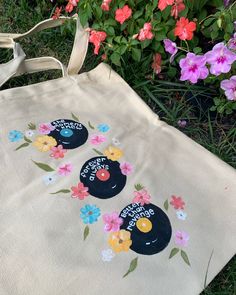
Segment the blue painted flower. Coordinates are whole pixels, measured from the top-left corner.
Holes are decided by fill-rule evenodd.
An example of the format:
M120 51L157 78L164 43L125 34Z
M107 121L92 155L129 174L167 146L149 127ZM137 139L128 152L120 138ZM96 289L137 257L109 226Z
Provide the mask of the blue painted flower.
M11 142L17 142L21 140L21 138L22 140L24 136L22 132L15 130L13 130L9 132L8 137Z
M107 124L99 124L97 127L100 132L104 132L104 133L108 131L110 128Z
M91 224L97 221L100 215L101 215L100 210L96 205L88 205L88 204L84 206L84 207L80 209L81 212L80 216L85 224Z

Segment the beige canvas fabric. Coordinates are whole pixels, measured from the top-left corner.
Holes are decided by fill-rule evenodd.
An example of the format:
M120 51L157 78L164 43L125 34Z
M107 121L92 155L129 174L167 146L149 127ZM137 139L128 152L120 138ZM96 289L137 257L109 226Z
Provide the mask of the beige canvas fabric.
M203 289L209 263L206 285L214 278L235 253L236 239L235 233L236 175L235 170L174 128L161 121L119 75L107 65L102 63L91 71L79 75L72 73L58 79L18 88L0 91L0 201L0 295L56 295L141 294L186 295L199 294ZM1 69L1 83L16 73L31 71L33 62L29 62L28 69L22 51L16 57L18 65L7 64ZM77 60L78 64L72 63L71 68L80 68L87 45L87 34L80 27L76 36L83 35L83 49L74 51L73 61ZM3 43L14 44L14 36Z

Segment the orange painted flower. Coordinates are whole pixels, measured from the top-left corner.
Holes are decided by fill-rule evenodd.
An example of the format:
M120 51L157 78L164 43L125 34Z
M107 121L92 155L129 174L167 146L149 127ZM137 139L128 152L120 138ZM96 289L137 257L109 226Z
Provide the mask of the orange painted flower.
M156 74L159 74L161 71L161 65L162 59L160 54L158 53L157 53L153 55L153 59L152 68Z
M188 20L187 18L183 17L182 16L178 22L177 20L176 26L174 31L174 35L179 37L182 40L191 40L193 37L193 33L196 29L196 23Z
M131 238L131 234L129 231L123 230L121 230L117 232L111 232L109 236L108 242L112 249L115 253L119 253L119 252L123 251L127 252L132 244Z
M168 6L173 4L174 2L174 0L159 0L158 4L158 8L162 11Z
M183 0L175 0L175 1L171 9L171 16L172 16L176 19L178 17L179 13L185 9L185 3L184 5Z
M127 4L123 8L117 9L115 13L115 17L116 21L117 21L121 24L122 24L132 15L132 11Z

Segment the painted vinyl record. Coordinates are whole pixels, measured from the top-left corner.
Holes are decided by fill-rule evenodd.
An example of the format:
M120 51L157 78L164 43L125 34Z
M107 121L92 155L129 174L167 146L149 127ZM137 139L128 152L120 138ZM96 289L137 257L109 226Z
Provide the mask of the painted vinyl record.
M63 119L59 119L52 122L50 124L56 128L47 135L54 137L57 142L58 145L62 145L64 149L74 149L82 145L87 141L88 137L88 131L86 127L82 124L79 122L73 120Z
M121 192L124 187L126 183L126 176L121 173L120 163L116 161L112 161L103 156L95 157L87 161L83 166L80 172L80 180L85 186L89 188L89 193L93 196L102 199L107 199L115 196Z
M121 211L120 216L123 220L121 228L131 232L131 236L132 244L130 248L134 251L140 254L149 255L157 254L167 247L172 235L172 230L170 222L168 217L163 210L156 206L152 204L147 204L143 205L136 203L127 206Z

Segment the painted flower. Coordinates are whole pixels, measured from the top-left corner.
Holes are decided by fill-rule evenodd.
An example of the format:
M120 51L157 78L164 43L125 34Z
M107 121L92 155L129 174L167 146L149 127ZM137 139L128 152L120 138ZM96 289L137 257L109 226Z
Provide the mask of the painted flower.
M123 155L123 151L120 149L116 147L110 146L104 151L104 155L109 159L113 161L118 161Z
M174 2L174 0L159 0L158 4L158 8L162 11L168 6L173 4Z
M195 83L200 79L204 79L208 76L209 72L207 67L206 66L206 57L204 56L198 56L193 53L188 53L186 57L181 59L179 63L179 64L181 68L181 75L180 80L183 81L189 80L190 82Z
M138 39L139 41L150 40L154 37L154 34L152 32L152 25L149 21L149 23L145 23L143 27L140 31L138 35Z
M80 211L81 212L80 216L85 224L92 224L97 221L100 215L100 209L94 205L88 205L88 204L81 208Z
M102 123L104 124L99 124L97 127L99 131L104 133L110 130L110 127L106 124Z
M48 185L52 184L56 182L57 176L53 173L49 173L44 176L43 177L43 182L47 185Z
M180 121L179 119L177 123L179 127L184 128L186 127L187 123L187 121L185 120L180 119Z
M178 17L179 13L185 9L185 3L184 5L183 0L175 0L175 1L171 9L171 16L173 16L176 20Z
M133 172L133 168L132 164L131 164L127 162L124 162L120 164L121 173L124 175L126 175L126 176L132 173Z
M127 252L132 244L131 238L131 234L129 231L123 230L121 230L117 232L111 232L109 236L108 242L112 249L115 253L119 253L119 252L123 251Z
M171 62L173 62L174 58L174 57L178 51L176 43L170 40L171 39L166 39L162 42L164 42L165 51L171 54L170 61Z
M186 220L187 215L188 214L181 210L177 211L176 212L177 218L181 220Z
M196 23L188 20L187 18L183 17L181 17L180 20L177 21L176 26L174 30L174 35L179 37L182 40L192 40L193 36L193 33L196 29Z
M113 145L118 146L121 144L120 142L117 138L113 137L112 140Z
M53 20L54 18L54 20L59 18L61 14L62 8L61 6L60 8L58 7L57 6L52 17Z
M32 137L34 135L34 131L30 130L26 130L28 131L25 131L25 136L28 137Z
M90 139L90 143L94 145L98 145L106 141L106 137L102 135L91 135Z
M159 74L161 72L161 68L162 58L160 54L158 53L157 53L153 55L153 59L152 68L156 74Z
M109 262L113 259L115 255L113 251L110 249L106 249L101 252L102 254L102 260L105 262Z
M76 7L78 4L79 0L67 0L68 2L68 3L65 8L65 11L69 13L71 13L73 11L74 7Z
M110 4L112 0L103 0L103 1L101 5L102 10L105 11L109 11L110 9Z
M79 182L77 186L72 186L71 189L73 193L72 192L72 196L73 198L77 198L84 201L85 197L89 196L88 189L88 187L85 187L83 183L81 182Z
M47 152L51 150L51 148L56 146L57 144L56 140L53 137L46 135L42 136L38 136L34 142L33 141L33 146L35 146L39 151L43 152Z
M121 224L122 226L123 220L123 219L118 216L120 215L116 212L114 212L110 214L104 214L103 217L103 221L105 225L104 227L104 231L108 232L112 231L113 232L118 232L120 229Z
M57 147L52 147L50 150L53 152L50 155L50 157L52 157L56 159L64 158L64 154L68 151L65 149L64 150L62 145L58 145Z
M117 21L121 24L123 24L132 14L132 10L128 7L130 6L126 5L122 8L117 9L115 13L115 17L116 21Z
M66 163L68 164L64 164L60 166L59 166L58 170L58 174L62 176L67 176L71 174L72 170L72 164L70 163Z
M9 132L8 137L11 142L17 142L21 140L21 138L22 140L24 136L22 132L15 130L13 130Z
M182 199L181 197L177 197L173 195L171 198L173 199L170 201L170 203L174 208L175 209L184 209L185 203Z
M133 200L132 199L132 203L139 203L143 206L145 204L149 204L150 202L151 197L148 193L146 189L142 189L138 191L136 191L134 192L134 196L135 196Z
M190 238L188 234L186 232L182 231L176 231L175 236L174 234L175 244L182 247L186 247L188 244L189 238Z
M211 65L210 69L210 73L217 76L221 74L222 73L227 73L231 70L231 66L232 64L236 59L236 54L231 51L227 48L223 42L216 44L211 51L207 52L205 55L207 63Z
M39 125L39 132L40 134L44 134L46 135L48 134L56 128L50 123L43 123Z
M89 42L93 44L94 44L95 48L94 46L94 54L98 55L100 48L102 42L105 41L105 40L107 36L106 32L101 31L91 30L90 33Z
M236 50L236 34L235 32L233 36L228 42L228 48L232 50Z
M235 100L236 102L236 75L234 76L232 76L228 81L227 79L220 82L222 83L220 85L221 87L225 92L225 94L228 100Z

